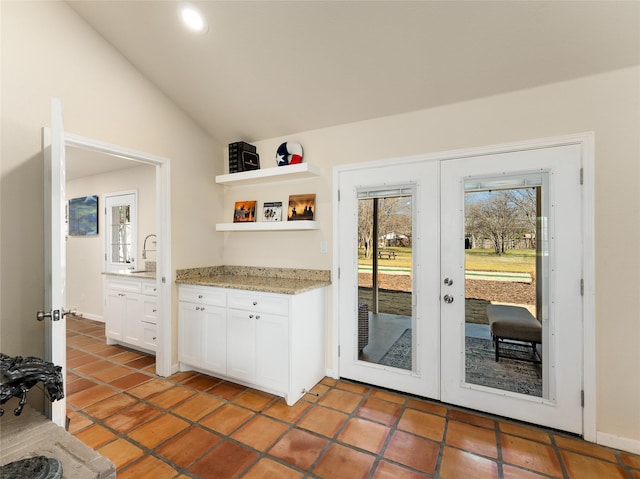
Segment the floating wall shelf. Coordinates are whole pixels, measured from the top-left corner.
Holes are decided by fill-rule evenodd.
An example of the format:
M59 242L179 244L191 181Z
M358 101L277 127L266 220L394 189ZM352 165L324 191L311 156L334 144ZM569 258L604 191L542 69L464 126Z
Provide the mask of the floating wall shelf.
M264 222L221 223L216 224L216 231L283 231L306 230L315 230L320 228L316 221L302 220L297 221Z
M216 176L216 183L228 186L240 186L279 181L309 178L319 175L319 169L311 164L306 163L297 164L242 172Z

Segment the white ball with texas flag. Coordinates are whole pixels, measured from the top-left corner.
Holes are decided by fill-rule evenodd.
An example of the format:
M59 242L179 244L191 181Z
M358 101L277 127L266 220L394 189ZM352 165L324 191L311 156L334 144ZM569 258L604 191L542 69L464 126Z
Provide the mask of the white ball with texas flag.
M303 152L302 146L300 144L291 142L285 142L280 145L277 151L276 157L276 161L278 166L283 166L291 164L297 164L302 162Z

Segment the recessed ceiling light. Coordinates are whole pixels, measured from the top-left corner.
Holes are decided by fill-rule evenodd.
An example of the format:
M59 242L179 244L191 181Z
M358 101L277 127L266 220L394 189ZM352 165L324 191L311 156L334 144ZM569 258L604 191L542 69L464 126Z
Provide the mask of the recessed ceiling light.
M200 34L205 34L208 30L208 26L205 18L198 8L190 4L181 4L178 9L180 18L190 31Z

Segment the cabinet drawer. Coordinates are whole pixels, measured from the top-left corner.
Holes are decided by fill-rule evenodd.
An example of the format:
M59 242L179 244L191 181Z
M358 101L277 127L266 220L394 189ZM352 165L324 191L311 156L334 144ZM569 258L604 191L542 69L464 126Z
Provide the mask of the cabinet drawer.
M141 282L137 281L121 280L110 279L106 281L106 286L108 289L126 292L141 292Z
M208 287L190 287L181 286L179 289L179 301L183 301L218 306L226 306L226 295L225 291Z
M279 315L287 315L289 308L289 302L288 298L269 294L253 293L229 293L228 298L228 307L230 308L268 313Z
M145 322L142 323L143 329L143 343L150 346L153 345L154 347L157 345L156 336L157 334L155 325Z
M143 306L144 312L143 321L150 323L156 324L157 320L157 303L155 299L153 300L143 300Z
M157 288L155 282L142 282L142 293L146 295L151 295L156 296L157 294Z

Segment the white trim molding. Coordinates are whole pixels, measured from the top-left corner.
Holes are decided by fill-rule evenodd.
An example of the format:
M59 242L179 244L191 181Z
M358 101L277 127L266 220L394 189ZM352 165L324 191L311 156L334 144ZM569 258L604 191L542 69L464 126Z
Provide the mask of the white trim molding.
M597 444L604 446L626 451L635 454L640 454L640 440L617 436L612 434L601 432L597 432Z

